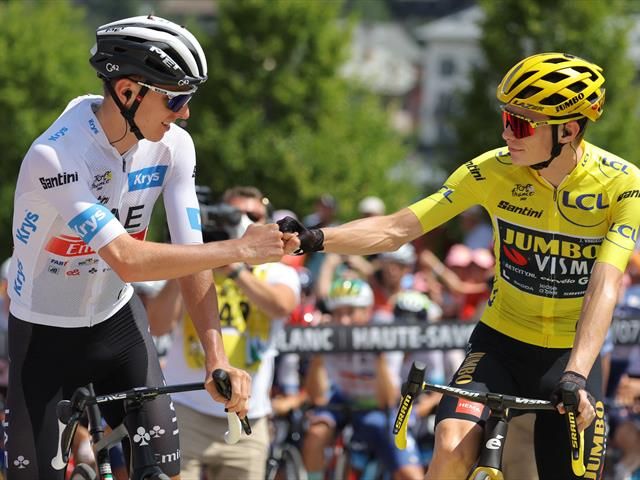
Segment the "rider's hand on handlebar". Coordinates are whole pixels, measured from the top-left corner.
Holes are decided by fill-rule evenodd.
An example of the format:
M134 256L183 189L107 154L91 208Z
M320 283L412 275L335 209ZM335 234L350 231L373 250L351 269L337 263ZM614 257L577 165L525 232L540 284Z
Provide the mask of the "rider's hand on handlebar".
M577 388L578 394L577 416L576 419L579 432L583 431L592 423L595 418L595 399L586 389L586 378L575 372L568 371L564 372L554 389L551 396L551 400L561 414L565 414L566 410L562 400L564 392L574 392Z
M249 374L243 370L232 367L228 364L224 365L216 365L211 371L220 368L227 371L230 379L232 396L228 402L217 390L210 372L208 372L205 381L205 387L213 399L218 402L223 403L229 412L236 412L240 418L244 418L247 414L249 406L249 400L251 389L251 378Z

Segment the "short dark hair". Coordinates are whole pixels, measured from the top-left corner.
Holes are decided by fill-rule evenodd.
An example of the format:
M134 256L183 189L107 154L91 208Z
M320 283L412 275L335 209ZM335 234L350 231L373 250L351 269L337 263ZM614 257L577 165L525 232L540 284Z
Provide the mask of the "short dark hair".
M222 200L225 202L227 202L232 198L238 197L251 198L262 200L264 197L263 193L257 188L252 186L235 186L226 190L223 195Z

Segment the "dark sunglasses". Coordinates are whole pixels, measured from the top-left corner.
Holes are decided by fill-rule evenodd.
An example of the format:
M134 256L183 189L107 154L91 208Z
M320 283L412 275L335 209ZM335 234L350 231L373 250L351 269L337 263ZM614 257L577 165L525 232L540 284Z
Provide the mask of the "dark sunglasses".
M254 212L244 211L243 213L247 215L247 216L251 221L255 223L264 221L266 217L264 215L258 214Z
M193 87L191 90L185 91L172 91L138 81L137 82L138 84L147 88L155 92L167 96L167 108L174 112L179 112L191 99L197 90L197 87Z
M520 139L528 137L534 134L536 128L540 126L566 123L570 120L564 119L548 119L540 121L534 121L524 116L519 115L507 110L506 109L506 105L501 106L502 113L503 129L510 127L516 139Z

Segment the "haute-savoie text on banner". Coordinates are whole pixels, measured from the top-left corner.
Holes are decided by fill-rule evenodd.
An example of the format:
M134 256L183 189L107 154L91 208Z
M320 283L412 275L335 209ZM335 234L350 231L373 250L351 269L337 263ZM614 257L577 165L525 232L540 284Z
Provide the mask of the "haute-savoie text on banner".
M312 327L286 327L276 335L275 344L280 353L333 353L356 352L441 350L464 349L476 324L451 321L445 321L431 324L409 323L399 322L388 324L377 324L355 327L348 327L333 325L324 325ZM610 331L614 345L627 345L640 344L640 318L634 319L625 318L613 320Z

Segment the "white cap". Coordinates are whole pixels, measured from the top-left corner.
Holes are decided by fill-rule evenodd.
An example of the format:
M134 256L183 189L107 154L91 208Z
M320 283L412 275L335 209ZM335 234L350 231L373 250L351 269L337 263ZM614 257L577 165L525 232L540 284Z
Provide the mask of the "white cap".
M384 215L385 211L385 205L383 201L379 197L373 196L368 196L359 201L358 209L361 214Z

